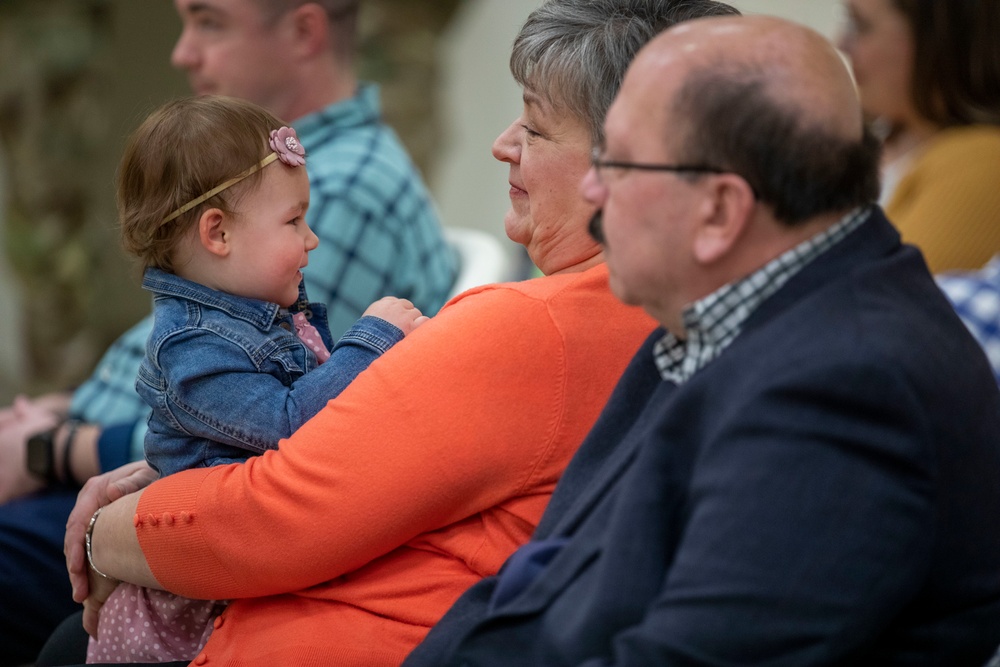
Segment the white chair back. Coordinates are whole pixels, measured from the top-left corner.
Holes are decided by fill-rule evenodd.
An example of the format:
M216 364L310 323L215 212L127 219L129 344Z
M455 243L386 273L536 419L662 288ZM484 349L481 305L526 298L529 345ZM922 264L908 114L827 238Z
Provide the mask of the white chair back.
M444 235L449 244L456 249L459 259L459 271L449 297L450 298L473 287L518 279L517 264L508 248L494 235L479 229L459 227L444 227Z

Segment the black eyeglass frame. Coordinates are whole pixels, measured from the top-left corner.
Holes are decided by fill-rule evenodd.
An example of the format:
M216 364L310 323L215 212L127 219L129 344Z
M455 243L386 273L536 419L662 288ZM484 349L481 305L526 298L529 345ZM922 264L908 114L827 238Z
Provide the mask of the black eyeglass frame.
M604 160L600 158L601 151L600 147L595 147L591 154L591 164L595 171L599 181L604 182L600 174L602 168L634 169L645 171L657 171L673 173L711 174L736 173L728 170L708 165L664 164ZM756 189L750 186L755 199L759 198Z
M730 173L727 170L707 165L663 164L618 161L602 160L600 156L601 150L595 147L591 154L591 164L600 177L600 169L607 168L632 169L647 171L657 171L681 173L704 173L719 174Z

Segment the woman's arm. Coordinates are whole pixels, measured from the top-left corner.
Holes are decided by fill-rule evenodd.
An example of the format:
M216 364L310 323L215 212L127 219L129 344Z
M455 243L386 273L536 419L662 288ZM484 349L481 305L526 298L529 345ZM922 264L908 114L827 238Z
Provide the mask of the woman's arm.
M114 579L131 582L149 588L162 589L162 585L156 580L143 557L137 536L132 524L143 492L141 490L124 497L104 507L94 526L92 536L92 563L94 568Z
M161 588L146 565L133 530L129 529L126 519L133 516L142 491L125 497L103 508L94 522L92 536L92 560L85 569L88 582L88 593L84 601L83 624L88 633L96 639L100 610L119 583L118 577L138 582L148 588ZM113 551L107 548L114 544Z
M164 478L146 490L135 512L101 516L95 540L100 564L106 564L112 575L155 586L151 571L168 590L191 597L222 599L265 595L301 589L349 572L425 532L446 526L530 490L528 482L541 467L561 424L565 386L563 338L554 325L546 303L509 290L495 290L462 300L419 328L362 374L344 393L275 450L240 465L186 471ZM136 535L150 566L136 549ZM544 481L554 486L556 474Z
M85 534L92 516L99 508L107 506L107 511L101 514L102 524L99 535L95 524L94 546L100 560L99 568L104 572L120 579L129 580L133 572L140 572L136 579L142 579L149 570L140 551L129 551L129 547L135 542L134 530L127 528L140 494L138 492L157 478L156 472L142 461L131 463L104 474L93 477L85 484L78 495L77 502L69 517L64 542L64 552L75 601L81 602L90 596L89 571L85 553ZM105 553L111 553L119 563L104 563ZM118 530L113 535L108 532L108 526L116 526ZM123 528L132 535L124 538L121 532ZM132 569L127 572L121 570L122 563ZM153 583L151 587L160 588L158 584ZM150 575L150 582L156 582Z

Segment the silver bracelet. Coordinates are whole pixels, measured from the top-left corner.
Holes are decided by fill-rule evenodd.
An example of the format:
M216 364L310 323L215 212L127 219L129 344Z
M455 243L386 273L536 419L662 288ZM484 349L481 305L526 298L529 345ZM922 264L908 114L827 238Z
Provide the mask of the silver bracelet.
M103 578L111 580L115 580L114 578L100 571L94 564L92 553L92 535L98 517L104 508L100 507L93 515L86 530L85 539L85 552L87 561L90 568L98 575Z

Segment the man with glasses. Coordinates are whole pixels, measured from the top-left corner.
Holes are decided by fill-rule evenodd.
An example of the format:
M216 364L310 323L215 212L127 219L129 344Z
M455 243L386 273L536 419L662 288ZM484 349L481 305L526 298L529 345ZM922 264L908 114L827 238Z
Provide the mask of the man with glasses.
M833 47L811 30L769 17L699 19L670 29L639 52L606 119L606 139L580 189L601 211L591 227L605 247L613 292L626 303L642 306L661 323L631 363L598 421L563 475L532 540L510 558L498 575L470 588L411 655L405 665L736 665L907 664L983 665L1000 642L1000 395L983 354L938 289L917 249L906 246L876 205L878 148L864 128L852 81Z
M186 72L194 93L231 95L251 100L293 124L309 154L311 200L307 220L321 241L303 272L311 299L327 304L332 333L337 337L375 300L389 294L410 300L425 313L434 314L445 301L456 275L456 258L444 239L427 189L394 132L381 121L377 88L355 78L359 0L174 0L184 27L171 56L172 64ZM0 531L0 645L8 649L0 659L0 666L31 661L58 622L80 607L72 602L62 551L65 521L75 502L76 486L95 474L141 458L147 408L135 392L135 381L151 324L151 316L124 334L105 354L94 373L71 397L64 395L19 400L16 408L0 411Z

